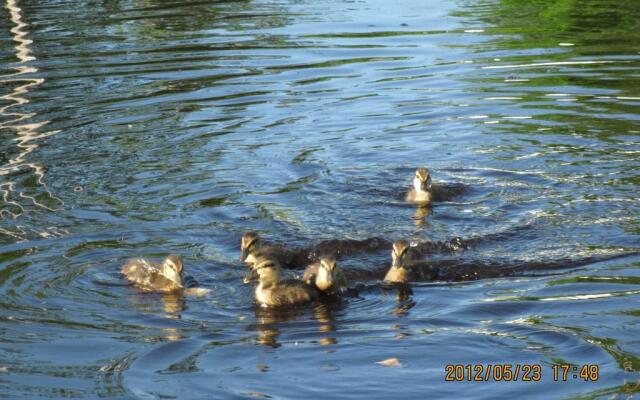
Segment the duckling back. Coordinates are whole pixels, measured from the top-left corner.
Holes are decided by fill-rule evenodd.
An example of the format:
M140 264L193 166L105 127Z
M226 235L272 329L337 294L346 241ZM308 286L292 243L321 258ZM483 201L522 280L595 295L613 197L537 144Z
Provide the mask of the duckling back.
M317 293L315 289L298 280L284 280L280 279L280 266L277 260L266 257L259 257L254 266L254 270L259 278L259 283L255 290L255 299L257 303L264 307L270 307L293 306L303 304L311 301L317 299Z
M163 264L152 262L143 258L139 258L130 260L123 266L121 271L127 279L143 290L147 291L168 292L172 292L183 288L181 276L182 266L182 259L178 256L169 256ZM179 262L179 271L169 272L164 271L170 266L175 268Z
M261 284L256 288L255 295L256 302L265 307L272 307L295 306L304 304L316 300L318 297L317 291L310 286L302 282L289 280L289 281L280 282L278 285L268 288L263 288Z
M384 279L385 282L396 283L406 283L414 280L413 277L412 270L408 268L404 267L392 267L388 271Z
M400 267L391 266L384 279L385 282L396 283L403 283L425 281L431 281L437 279L438 273L438 269L431 264L425 261L413 261Z
M278 261L279 265L292 267L291 266L294 257L292 252L280 246L268 245L264 245L259 235L254 232L246 232L241 239L241 253L240 260L244 262L249 268L254 269L257 261L260 258L267 258Z
M251 265L255 265L255 261L260 257L268 257L277 260L281 266L287 266L290 264L291 256L289 252L284 248L280 246L264 245L260 248L259 252L250 254L245 262Z

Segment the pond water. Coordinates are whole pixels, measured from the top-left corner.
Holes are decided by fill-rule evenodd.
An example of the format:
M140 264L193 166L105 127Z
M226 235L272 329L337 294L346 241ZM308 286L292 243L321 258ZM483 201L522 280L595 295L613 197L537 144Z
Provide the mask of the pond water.
M397 0L110 1L4 0L0 13L0 397L231 398L566 398L633 398L640 394L640 207L640 7L633 1L512 0L448 1ZM495 266L532 265L527 274L460 282L439 281L415 284L412 297L398 299L393 291L367 290L336 305L319 305L283 314L254 308L251 287L240 284L245 268L238 263L240 235L247 230L259 231L266 240L301 249L327 240L380 238L443 242L458 237L473 243L466 249L427 255L435 263ZM212 292L203 296L147 295L124 283L118 271L127 258L141 255L159 259L170 252L184 255L187 274ZM540 382L445 382L446 364L540 364ZM435 183L464 189L434 204L430 214L401 201L417 166L429 166ZM599 380L553 379L553 363L596 364ZM370 270L389 263L389 249L343 257L343 268ZM400 367L376 364L397 357ZM563 268L540 270L534 266L547 263Z

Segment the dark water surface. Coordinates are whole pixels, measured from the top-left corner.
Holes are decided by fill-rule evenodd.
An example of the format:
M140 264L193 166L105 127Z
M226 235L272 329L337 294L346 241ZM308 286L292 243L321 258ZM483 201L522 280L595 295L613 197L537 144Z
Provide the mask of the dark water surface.
M239 236L254 229L271 241L302 248L328 239L407 238L417 241L480 237L466 250L429 254L433 262L509 266L603 257L640 249L640 5L635 1L592 0L490 1L277 0L231 1L68 1L2 0L0 22L0 397L233 398L632 398L640 396L640 257L634 255L557 270L523 276L415 285L411 298L397 300L395 293L372 289L334 306L321 305L282 315L254 309L250 287L240 285ZM171 251L185 256L187 273L212 292L200 298L144 294L122 283L118 270L126 258L138 255L159 258ZM542 364L542 382L444 382L445 364ZM431 167L435 182L465 190L435 205L430 216L401 201L415 166ZM599 381L553 382L551 363L598 364ZM389 250L344 258L344 268L368 270L389 262ZM402 367L384 367L375 362L396 357Z

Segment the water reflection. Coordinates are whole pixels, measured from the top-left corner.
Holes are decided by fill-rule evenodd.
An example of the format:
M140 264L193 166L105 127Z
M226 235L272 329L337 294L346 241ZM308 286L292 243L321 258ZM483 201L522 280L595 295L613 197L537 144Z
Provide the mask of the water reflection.
M9 12L10 20L14 26L10 29L13 41L17 43L15 56L20 63L11 67L15 73L0 76L0 81L7 87L12 87L11 92L0 97L6 104L0 108L0 115L4 121L0 122L0 129L8 128L14 131L17 136L16 143L18 150L17 155L7 159L7 165L0 166L0 177L4 176L8 180L11 174L22 175L25 167L31 170L35 178L35 183L31 185L24 181L21 185L15 181L7 181L0 184L0 192L2 192L3 206L0 210L0 218L8 217L16 220L25 210L25 205L21 204L21 199L25 199L35 206L54 212L63 202L49 191L44 181L45 170L42 164L38 162L28 161L28 157L38 146L37 141L57 133L56 130L41 132L41 128L48 124L49 120L43 120L39 122L31 121L37 117L36 113L19 111L20 107L29 103L28 94L44 82L44 78L33 78L28 76L38 72L38 68L30 65L36 59L31 48L33 41L28 38L29 32L26 28L30 25L23 21L22 9L18 5L18 0L7 0L5 5ZM28 192L30 186L40 185L46 193L46 197ZM17 238L23 238L21 234L15 231L0 228L1 232Z
M393 292L395 292L396 303L392 311L392 314L399 317L408 315L409 311L417 304L412 298L413 294L414 294L410 284L395 284L390 287L383 288L383 294L388 296Z
M609 1L601 1L583 8L570 1L542 1L529 5L526 20L517 15L520 5L508 0L502 0L498 6L489 8L473 7L473 19L489 24L497 22L494 32L499 33L517 29L518 35L499 35L477 47L488 62L480 68L491 73L469 77L470 81L480 84L484 93L492 93L486 100L494 104L520 104L524 109L507 106L496 121L498 131L523 134L534 131L549 135L581 135L594 136L606 141L612 141L614 135L625 135L636 130L633 98L637 97L638 81L631 76L638 62L637 54L629 50L627 44L640 38L636 29L629 30L630 26L637 24L638 8L628 3L608 9ZM519 53L506 58L497 54L505 49ZM541 146L543 150L536 157L549 154L549 148ZM497 82L496 75L507 78ZM540 145L550 145L544 139Z
M127 299L140 311L146 314L155 315L160 311L165 318L177 320L182 319L181 314L186 308L185 296L180 292L162 293L144 292L128 285L127 290L130 291Z
M324 346L338 343L336 328L336 320L335 313L343 309L344 304L340 301L330 301L326 302L318 302L306 308L302 307L287 309L268 308L258 307L255 308L256 328L258 332L257 344L268 346L276 348L282 346L278 340L283 330L292 329L295 325L289 324L294 321L297 321L305 327L309 327L311 321L307 320L310 310L312 316L316 323L318 333L321 335L317 342Z
M416 226L420 227L424 227L428 224L426 220L428 216L432 215L433 212L431 207L425 206L416 206L415 212L412 218Z
M268 346L276 348L281 346L277 339L280 335L281 324L285 322L296 320L302 316L305 312L304 308L282 309L255 307L256 328L258 331L258 337L256 341L257 344Z
M14 35L13 40L19 44L14 48L17 50L16 57L23 63L30 61L35 60L30 45L34 42L27 38L28 33L25 28L29 25L22 20L22 11L18 4L18 0L6 0L6 7L10 13L10 19L15 26L9 30ZM32 68L24 67L23 72L33 72L37 71L37 68Z
M185 300L184 295L180 292L174 292L172 293L166 293L162 294L163 309L166 314L167 312L167 318L181 319L180 314L185 308Z
M171 341L177 341L184 338L184 337L181 330L176 328L162 328L163 334L164 332L163 338L164 340Z
M338 340L335 333L336 327L335 312L342 308L338 302L332 302L330 303L320 303L316 305L313 310L314 317L318 323L318 333L323 334L318 343L325 346L337 344Z
M406 397L451 394L453 386L441 380L444 363L594 363L601 366L602 379L587 386L539 382L536 394L557 398L635 395L637 377L637 258L604 259L599 257L637 249L640 230L638 210L638 68L639 10L633 2L517 1L291 1L167 2L152 0L67 4L8 0L0 15L7 29L0 31L0 129L0 245L0 357L8 365L3 390L8 397L182 397L235 397L249 392L284 398L315 397L319 386L329 398L348 389L370 398L392 398L400 384ZM405 236L416 241L423 257L441 269L440 279L466 283L415 285L411 295L394 290L382 294L374 284L339 305L323 304L287 313L252 308L250 290L238 284L237 237L252 229L294 248L335 251L356 285L368 285L385 276L391 242ZM190 273L212 292L199 298L137 293L133 288L99 285L89 278L92 269L114 276L116 259L170 251L194 260ZM412 171L423 164L437 172L437 185L460 190L433 202L432 213L400 202ZM485 392L496 398L529 394L529 387L486 382ZM478 385L455 385L456 397L479 398ZM374 365L377 360L401 359L403 368L391 370ZM269 381L255 365L269 365ZM256 324L247 328L246 314L255 314ZM116 359L114 371L99 371ZM532 327L523 322L532 320L544 321Z

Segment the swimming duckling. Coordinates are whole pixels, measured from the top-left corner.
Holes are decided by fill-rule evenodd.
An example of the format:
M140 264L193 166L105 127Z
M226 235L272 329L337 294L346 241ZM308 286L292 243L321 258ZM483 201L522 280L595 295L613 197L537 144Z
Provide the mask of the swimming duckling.
M432 197L431 189L432 183L429 170L425 168L418 168L416 171L413 181L413 185L408 192L405 199L408 202L416 203L422 205L428 205L431 203Z
M424 262L413 260L414 253L408 241L404 240L399 240L393 243L392 252L392 265L384 278L385 282L398 283L405 283L415 281L435 279L436 272L431 265Z
M282 265L290 263L291 254L281 247L273 246L263 245L261 239L257 233L251 231L244 234L241 239L241 253L240 260L244 262L249 268L254 268L256 258L259 256L266 256L276 260Z
M384 279L386 282L403 283L408 282L412 280L413 271L410 267L410 263L412 260L412 253L409 242L405 240L399 240L394 242L392 248L392 264Z
M305 271L303 277L303 281L309 285L315 285L316 288L326 294L334 294L339 292L348 285L346 277L342 269L337 265L335 257L331 256L323 256L319 261L308 266Z
M318 294L316 290L303 282L296 280L280 280L280 267L276 260L266 257L258 257L254 263L253 272L258 275L259 283L255 290L255 299L258 304L263 307L272 307L293 306L303 304L317 299Z
M122 272L126 277L129 280L145 291L172 292L179 290L183 288L183 261L181 256L177 255L169 255L161 264L149 261L143 258L139 258L128 261L122 268Z

